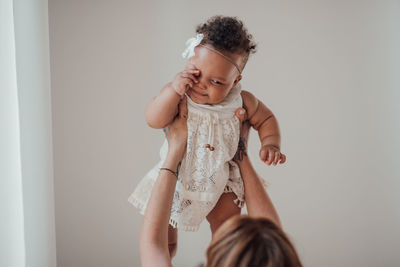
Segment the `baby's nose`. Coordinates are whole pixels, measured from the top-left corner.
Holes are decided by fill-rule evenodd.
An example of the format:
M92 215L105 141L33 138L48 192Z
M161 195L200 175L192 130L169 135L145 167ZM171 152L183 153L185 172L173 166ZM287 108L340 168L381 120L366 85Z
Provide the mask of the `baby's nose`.
M204 79L201 75L197 77L197 79L199 82L197 84L198 87L203 90L207 90L207 87Z

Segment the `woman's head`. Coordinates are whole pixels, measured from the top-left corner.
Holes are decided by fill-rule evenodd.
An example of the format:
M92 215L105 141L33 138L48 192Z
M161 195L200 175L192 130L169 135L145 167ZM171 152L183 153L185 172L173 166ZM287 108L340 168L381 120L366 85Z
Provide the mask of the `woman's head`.
M281 229L268 219L264 218L254 218L244 215L238 215L232 217L219 227L215 233L206 253L207 259L206 267L239 267L243 266L266 267L301 267L302 265L295 249L286 235Z
M255 52L256 45L252 40L252 35L248 33L242 22L234 17L214 16L204 23L197 26L196 32L204 36L199 46L195 47L195 55L188 60L185 69L195 68L200 70L199 83L194 85L188 92L189 96L198 103L205 104L215 104L223 101L228 94L231 88L237 84L242 78L241 73L247 61L250 54Z

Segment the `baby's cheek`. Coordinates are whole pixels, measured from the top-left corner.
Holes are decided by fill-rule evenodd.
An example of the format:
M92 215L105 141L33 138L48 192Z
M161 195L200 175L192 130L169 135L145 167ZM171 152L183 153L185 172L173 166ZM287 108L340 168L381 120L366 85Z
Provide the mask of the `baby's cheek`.
M209 100L209 102L213 104L216 104L222 102L224 98L220 95L214 91L212 91L210 90L208 94L210 102Z
M219 90L210 88L209 92L208 94L210 99L213 104L216 104L222 102L226 97L229 93L229 89L228 91Z

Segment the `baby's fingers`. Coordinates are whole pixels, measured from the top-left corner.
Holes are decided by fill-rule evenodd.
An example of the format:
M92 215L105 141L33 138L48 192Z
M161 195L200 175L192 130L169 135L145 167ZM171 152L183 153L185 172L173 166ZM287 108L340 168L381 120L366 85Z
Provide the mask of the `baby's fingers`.
M273 161L273 165L277 165L278 162L281 156L281 153L277 151L276 153L275 151L275 157Z
M274 156L274 151L270 150L268 150L268 155L267 164L270 165L271 165L274 159L275 155Z
M192 88L194 84L192 80L189 78L183 78L182 83L181 81L180 88L181 92L184 91L183 93L185 93L189 88L187 87L191 87Z
M197 76L198 74L199 76L200 71L197 69L189 69L183 72L188 72L193 74Z
M260 158L264 163L266 161L267 157L267 151L263 149L260 151Z
M281 159L280 164L284 164L282 163L286 162L286 156L283 154L281 154Z
M198 83L198 80L197 79L192 73L188 72L183 72L181 75L181 77L185 78L189 78L190 79L196 83Z

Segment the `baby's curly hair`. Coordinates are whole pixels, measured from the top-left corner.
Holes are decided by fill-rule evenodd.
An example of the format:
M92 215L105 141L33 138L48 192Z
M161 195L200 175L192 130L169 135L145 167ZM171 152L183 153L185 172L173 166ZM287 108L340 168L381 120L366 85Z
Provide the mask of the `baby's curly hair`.
M239 54L244 56L243 68L246 63L248 58L250 54L256 52L256 43L252 39L252 35L248 33L242 21L235 17L217 15L210 18L204 23L199 24L196 28L196 33L201 33L204 35L204 39L202 40L202 44L210 44L216 49L222 52L227 51L232 53Z

